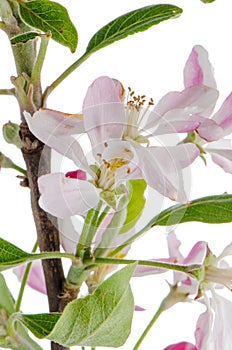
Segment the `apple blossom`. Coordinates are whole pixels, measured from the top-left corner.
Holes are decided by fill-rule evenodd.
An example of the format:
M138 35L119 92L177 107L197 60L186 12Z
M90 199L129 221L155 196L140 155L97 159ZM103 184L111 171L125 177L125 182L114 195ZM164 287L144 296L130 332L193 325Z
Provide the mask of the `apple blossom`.
M209 153L211 156L213 161L227 172L232 173L232 154L231 141L223 138L232 132L232 93L230 93L221 106L218 111L211 116L213 110L211 109L202 113L196 113L196 119L201 123L196 129L198 135L192 135L187 141L192 139L194 143L200 146L203 153ZM216 89L216 84L213 73L213 70L208 58L208 52L200 45L194 47L186 63L184 71L184 79L186 88L189 87L194 87L204 85Z
M167 237L170 258L170 262L174 261L179 264L186 265L198 264L202 266L199 270L192 271L194 278L189 275L178 272L174 272L174 285L176 285L179 291L194 296L196 300L206 305L206 310L199 318L197 322L195 334L196 340L196 348L199 350L219 350L224 349L229 350L232 338L231 339L232 330L230 326L230 321L232 309L232 303L228 300L222 297L215 292L216 288L226 286L230 291L232 287L232 270L224 259L226 257L232 255L232 244L229 244L217 258L211 251L206 242L201 241L196 243L186 258L179 251L180 242L172 231ZM145 267L138 267L135 275L146 275L159 272L157 268ZM173 349L182 349L183 342L179 344L173 345ZM166 349L172 349L171 346Z
M100 195L104 200L106 195L112 197L109 192L115 191L119 184L129 179L142 178L151 186L167 197L183 202L187 202L182 176L182 169L189 165L199 154L198 148L192 144L163 147L142 147L137 141L125 136L125 128L128 122L122 100L121 84L107 77L101 77L92 84L87 92L83 106L83 121L81 115L72 116L59 112L43 109L38 111L31 117L29 113L24 113L31 131L46 144L71 159L77 166L90 175L90 181L78 180L68 177L61 173L50 174L39 177L39 186L41 194L40 204L44 209L52 214L61 218L78 214L83 214L96 205ZM191 114L193 110L201 110L205 108L202 102L204 94L212 95L214 89L199 89L194 87L195 93L185 92L180 94L175 105L181 104L185 111L181 121L177 118L181 129L189 129L195 128L198 122L191 120ZM92 145L92 152L95 159L94 167L89 165L80 145L74 136L84 131L87 133ZM158 116L156 121L149 121L149 127L154 128L158 124L158 134L163 133L167 128L168 122L164 120L157 124ZM172 128L172 132L176 132L175 119ZM139 109L130 103L130 108ZM168 96L169 104L173 103Z

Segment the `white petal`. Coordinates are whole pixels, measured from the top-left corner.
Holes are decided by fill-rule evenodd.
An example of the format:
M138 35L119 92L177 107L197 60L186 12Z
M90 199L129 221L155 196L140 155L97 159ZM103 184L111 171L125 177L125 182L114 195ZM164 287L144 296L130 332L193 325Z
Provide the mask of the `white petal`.
M186 117L189 114L196 114L204 112L204 116L205 114L211 112L214 107L218 97L218 91L212 88L202 85L196 86L189 87L184 90L180 92L174 91L175 92L170 92L163 97L158 103L154 109L154 112L163 117L166 113L171 111L175 113L174 109L184 109L186 113Z
M111 140L117 139L121 139L125 125L125 113L124 106L122 102L106 104L97 105L84 109L84 122L85 130L89 136L94 154L102 152L103 145Z
M164 196L168 197L173 200L177 200L183 202L187 201L186 195L183 186L183 178L181 168L179 162L175 162L175 159L173 159L172 155L169 151L169 147L166 148L162 147L152 147L146 148L139 145L134 145L136 152L138 155L140 164L140 168L143 176L148 185L155 189Z
M39 188L41 195L39 203L42 208L49 213L62 219L69 217L76 214L84 214L91 208L95 207L97 204L99 199L98 195L97 190L92 184L87 181L78 180L67 178L64 174L60 173L54 173L52 174L44 175L39 178L38 181Z
M61 219L58 218L58 222L60 237L60 241L62 246L65 251L71 254L75 254L77 245L80 237L80 232L82 231L83 221L80 217L76 217ZM74 225L73 221L71 220L74 220L75 223L75 227ZM78 230L75 228L76 227L78 227Z
M49 110L40 110L35 112L33 116L26 112L23 113L30 129L33 134L44 143L61 154L69 158L74 161L77 166L82 168L88 172L90 172L89 168L87 164L86 159L83 153L82 149L79 144L72 135L78 134L83 132L83 121L77 118L69 116L60 112Z

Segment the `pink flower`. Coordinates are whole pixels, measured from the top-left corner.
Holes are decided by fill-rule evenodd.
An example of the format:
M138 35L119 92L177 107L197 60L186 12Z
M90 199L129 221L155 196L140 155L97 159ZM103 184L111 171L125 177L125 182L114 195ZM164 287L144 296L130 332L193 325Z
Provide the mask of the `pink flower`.
M193 142L201 147L203 146L203 152L208 153L211 155L213 161L227 172L232 173L232 155L231 140L224 139L224 137L232 133L232 93L230 93L221 106L218 111L209 118L209 117L213 111L211 108L203 113L196 113L195 115L200 124L197 128L198 135ZM186 87L194 87L203 85L216 89L216 83L213 74L213 70L208 58L208 52L201 46L195 46L192 51L186 63L184 71L184 79ZM205 145L207 141L209 145Z
M153 188L169 198L183 202L187 202L182 175L182 169L188 166L199 154L198 148L192 144L162 147L144 147L140 145L139 135L133 139L125 133L129 124L128 114L133 115L140 112L137 105L128 104L130 111L125 113L124 105L122 101L122 88L119 83L107 77L102 77L94 81L87 92L83 106L83 118L80 114L72 116L58 112L44 109L38 111L31 117L29 113L24 113L31 131L46 144L72 160L76 166L88 174L88 179L74 178L61 173L50 174L39 177L39 187L41 195L40 206L49 213L60 218L65 218L77 214L83 215L91 208L96 206L100 197L113 207L117 201L113 193L119 185L130 179L142 178ZM186 91L176 96L164 98L170 103L165 112L163 106L163 116L167 114L170 108L175 108L175 114L177 114L176 108L183 107L183 114L181 118L172 116L174 121L170 123L171 115L167 116L167 120L156 113L153 119L149 118L148 124L150 129L155 129L154 134L162 134L167 131L176 133L178 124L180 129L191 129L199 123L192 120L191 113L195 110L200 111L205 108L202 95L211 95L213 90L193 87L194 92ZM74 136L84 131L87 133L92 145L92 153L96 164L89 165L86 157L80 145ZM157 107L160 112L163 102Z

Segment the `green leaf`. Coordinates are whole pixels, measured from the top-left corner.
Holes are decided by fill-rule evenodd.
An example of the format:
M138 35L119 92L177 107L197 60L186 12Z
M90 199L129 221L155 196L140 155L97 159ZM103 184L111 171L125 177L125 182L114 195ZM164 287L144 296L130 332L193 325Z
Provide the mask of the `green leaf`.
M0 239L0 271L2 271L10 268L23 263L24 262L28 261L34 255L25 252L19 248L7 241L1 238Z
M222 195L218 195L205 197L194 200L187 204L183 205L176 205L167 209L160 213L160 214L150 221L151 226L158 225L163 226L167 226L186 222L197 221L199 222L216 224L221 223L227 223L232 222L232 194L224 194Z
M130 188L131 197L127 207L127 216L120 233L124 233L128 231L135 226L136 223L140 217L144 208L146 201L145 196L144 198L144 193L146 189L146 182L143 180L130 180L129 182L131 189Z
M6 311L8 315L12 314L14 311L14 300L8 288L3 275L1 273L0 275L0 309L2 309L2 308Z
M121 16L112 21L108 24L100 29L91 39L86 49L86 53L92 53L102 48L126 37L129 35L146 30L150 27L168 19L173 18L182 13L182 9L175 6L163 4L164 5L155 5L149 6L132 11Z
M64 346L72 346L76 345L89 346L99 346L118 347L123 345L129 335L130 331L134 307L134 301L129 282L137 265L131 264L122 269L110 277L99 286L93 294L81 299L74 300L66 306L62 315L58 314L32 315L15 314L14 319L22 323L29 328L31 332L40 338L45 337L55 342Z
M54 327L57 322L61 316L61 313L43 314L28 315L26 314L17 313L13 315L13 317L14 321L18 321L24 324L36 337L40 339L45 338L50 334Z
M40 36L40 34L36 32L28 32L26 33L12 37L11 40L11 44L13 45L25 43L30 40L32 40L39 36Z
M59 4L55 2L48 0L37 0L26 2L20 0L19 3L20 11L20 15L23 21L29 25L30 27L38 29L45 33L50 31L54 40L61 44L70 48L73 53L76 50L78 38L77 32L75 27L71 21L66 8Z

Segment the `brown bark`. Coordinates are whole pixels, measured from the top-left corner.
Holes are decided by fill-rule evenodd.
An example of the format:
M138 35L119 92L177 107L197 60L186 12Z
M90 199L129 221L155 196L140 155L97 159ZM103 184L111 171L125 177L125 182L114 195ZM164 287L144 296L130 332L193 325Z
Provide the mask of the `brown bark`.
M37 232L38 242L40 251L60 251L59 232L53 223L56 221L54 217L49 217L47 213L42 210L38 204L39 196L40 196L37 183L38 176L48 173L50 169L50 154L49 150L44 150L44 146L29 130L26 124L22 122L21 127L21 137L24 143L24 147L22 149L22 153L26 164L27 170L28 181L31 193L31 205ZM42 261L43 265L46 283L49 307L50 312L62 312L64 308L69 301L78 295L74 293L71 297L66 291L64 274L62 264L60 259L51 259ZM54 350L67 350L67 348L52 342L51 349Z

